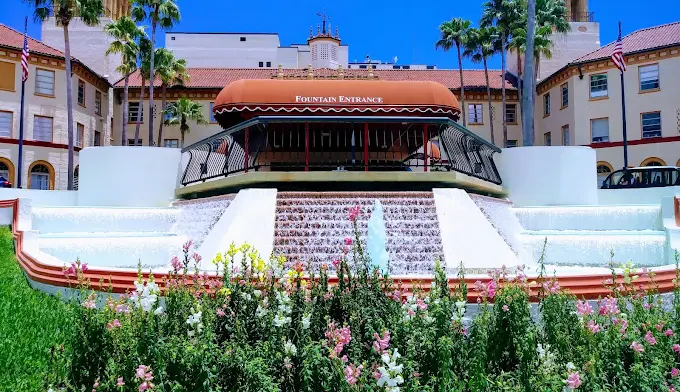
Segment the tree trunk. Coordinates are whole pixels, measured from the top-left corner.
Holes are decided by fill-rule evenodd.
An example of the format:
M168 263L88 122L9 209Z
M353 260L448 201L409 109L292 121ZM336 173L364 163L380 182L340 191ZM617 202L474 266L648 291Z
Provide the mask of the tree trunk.
M152 23L151 51L150 56L150 76L149 99L150 102L149 107L149 140L148 142L149 146L153 146L154 122L154 94L155 72L154 66L155 58L155 38L157 25L157 21L159 9L158 9L160 5L156 4L155 11Z
M524 66L524 88L522 121L523 125L523 146L532 146L534 139L533 127L534 119L533 91L531 91L534 84L535 77L534 72L534 50L535 28L535 14L536 0L528 0L528 21L526 33L525 63Z
M157 146L161 148L162 137L164 125L165 115L164 110L165 112L167 93L167 85L164 83L162 87L162 108L159 129Z
M506 65L506 55L505 50L506 46L505 37L505 31L501 31L501 40L502 46L501 50L502 70L502 120L503 142L502 146L503 148L507 147L508 135L507 123L506 118L506 89L505 85Z
M145 94L145 80L142 76L142 84L140 94L139 106L137 115L134 145L137 146L140 135L141 121L144 114L143 110Z
M485 74L487 88L488 104L489 118L491 138L490 139L491 144L495 145L494 122L492 109L491 94L491 90L489 84L489 77L488 73L487 60L485 56L483 58L483 62Z
M537 78L539 74L539 72L540 56L536 56L534 62L535 60L534 71L534 78L532 79L533 83L532 88L532 93L536 95L537 83ZM532 122L532 134L534 137L534 144L535 142L535 122L536 121Z
M63 23L62 21L64 38L64 43L66 84L67 106L67 124L68 146L68 158L67 169L68 173L67 180L67 190L73 190L74 186L74 124L72 87L71 64L70 48L69 31L68 32L69 22Z
M185 116L182 116L180 128L181 135L180 148L184 148L185 138L186 128L185 130L186 125L186 121L184 117Z
M467 108L465 108L465 97L464 80L462 63L461 46L460 44L456 43L458 55L459 74L460 80L460 105L462 114L463 124L464 128L466 125L466 116Z
M520 115L523 115L523 88L522 71L521 54L518 50L517 53L518 75L518 80L517 82L520 111Z
M124 81L124 86L123 109L123 116L121 120L121 134L122 136L121 145L125 147L127 140L127 130L129 111L128 113L129 107L129 74L126 74Z

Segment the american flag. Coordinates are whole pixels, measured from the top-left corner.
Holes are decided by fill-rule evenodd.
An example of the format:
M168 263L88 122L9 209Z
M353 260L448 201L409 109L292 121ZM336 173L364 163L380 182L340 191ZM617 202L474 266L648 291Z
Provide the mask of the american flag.
M617 41L615 46L614 51L611 56L612 61L617 68L623 73L626 69L626 65L624 57L623 47L622 43L621 28L619 24L619 33Z
M28 39L26 34L24 34L24 42L21 60L21 62L23 73L23 82L26 82L28 78L29 74L29 56Z

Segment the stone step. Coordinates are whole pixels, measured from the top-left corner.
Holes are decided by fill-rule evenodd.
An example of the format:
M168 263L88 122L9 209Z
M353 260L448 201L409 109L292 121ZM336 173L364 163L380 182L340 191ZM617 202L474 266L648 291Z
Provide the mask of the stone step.
M276 237L304 237L302 238L313 237L338 238L343 239L347 236L355 236L353 231L350 227L344 228L323 229L319 228L312 231L308 229L298 229L282 228L276 230ZM387 233L388 237L392 236L397 237L436 237L440 235L439 229L435 227L433 228L407 228L400 227L396 228L387 228ZM367 236L367 228L363 228L358 230L361 237Z
M306 221L311 220L338 221L346 221L351 224L346 214L339 214L330 212L309 214L303 213L292 213L282 212L276 214L276 221ZM437 221L438 217L436 212L422 212L418 213L388 214L384 214L384 220L387 221L399 220L406 221ZM369 221L367 216L360 217L361 221Z
M274 227L277 229L344 229L352 232L354 227L353 223L348 220L307 220L303 221L297 220L277 220ZM403 220L387 220L385 223L386 229L390 230L397 229L438 229L439 225L438 220L421 221ZM367 221L359 221L356 226L361 230L367 229L368 225Z
M293 254L338 254L342 251L343 244L323 244L321 245L275 245L275 250L284 255ZM441 244L437 243L438 244L400 244L388 245L387 249L389 253L406 253L410 254L427 253L434 253L443 251Z
M296 236L292 237L276 236L274 242L275 246L295 245L302 246L323 246L334 243L340 245L344 245L344 237L308 236ZM438 244L438 235L436 236L388 236L387 241L386 240L388 248L391 246L406 245L424 245L429 243ZM353 238L353 236L348 237Z
M338 205L286 205L282 206L278 206L276 210L279 213L333 213L347 217L352 206ZM421 205L383 205L383 213L386 215L429 213L433 212L434 208L433 206ZM363 214L360 215L366 215L372 212L372 208L366 210L362 210Z
M126 208L104 207L36 207L32 208L33 229L42 233L105 232L165 232L170 230L180 211L174 208Z
M434 198L433 192L411 191L400 191L395 192L277 192L277 198L317 198L330 199L337 198L358 199L362 198L366 199L385 198L411 198L416 200L430 198Z

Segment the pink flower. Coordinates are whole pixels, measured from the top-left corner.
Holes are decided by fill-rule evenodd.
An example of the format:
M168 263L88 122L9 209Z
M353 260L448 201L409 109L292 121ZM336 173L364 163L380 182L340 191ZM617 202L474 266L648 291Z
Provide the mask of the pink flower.
M198 253L194 253L192 256L192 257L196 263L199 263L202 259L202 258Z
M605 315L609 314L612 315L619 314L620 312L616 298L607 297L601 300L600 304L599 313L601 315Z
M680 370L676 369L678 368L675 368L675 367L671 369L671 376L675 378L676 376L677 378L679 374L680 376Z
M593 309L591 305L586 301L582 301L580 300L576 302L577 313L580 317L581 316L589 315L593 313Z
M677 352L675 353L680 354L680 345L678 344L673 344L672 348L674 352Z
M340 266L341 262L341 260L339 259L335 259L332 261L332 265L337 269Z
M645 340L651 345L655 345L657 343L656 340L652 334L652 332L648 330L645 336Z
M354 367L356 366L350 364L346 367L344 371L346 380L350 385L355 385L358 380L360 376L361 370L363 369L363 365L359 365L358 367Z
M87 272L89 268L88 267L87 263L83 263L81 266L81 271L83 272Z
M560 291L560 286L557 280L548 280L542 284L544 290L548 292L550 294L556 294Z
M503 305L502 309L504 312L508 312L509 310L509 309L508 305Z
M184 253L188 253L189 250L193 244L193 242L194 241L190 240L185 243L184 242L183 249Z
M171 265L174 271L175 272L180 271L178 270L182 269L183 265L182 263L177 256L174 256L171 260Z
M390 334L387 330L383 332L382 339L378 333L374 333L373 337L374 337L373 347L377 354L383 354L389 346L390 338Z
M110 330L116 328L121 327L121 324L118 319L114 319L111 323L107 323L107 328Z
M643 345L639 343L634 341L631 345L630 348L635 351L639 353L642 353L644 350Z
M422 299L420 298L419 297L416 301L416 306L421 310L426 310L428 307L427 303Z
M345 245L347 246L351 246L353 242L351 237L345 237L344 242Z
M94 309L96 306L94 299L90 299L82 303L82 306L86 308L87 309Z
M600 331L600 326L596 324L594 320L590 320L587 325L587 327L592 333L596 333Z
M488 298L492 299L495 297L496 289L496 284L493 280L489 282L487 286L487 292Z
M66 277L71 276L75 276L76 274L77 267L75 263L72 263L70 267L66 268L65 266L64 269L64 274Z
M142 379L146 376L145 375L147 368L145 365L140 365L136 370L136 374L135 372L136 378Z
M374 371L373 369L372 375L375 380L376 380L380 379L381 375L381 374L376 368Z
M356 221L357 217L360 215L361 211L361 207L358 205L354 206L356 207L351 207L349 210L349 220L353 222Z
M125 383L123 377L119 377L117 380L117 384L116 385L117 387L121 387L125 385Z
M667 329L664 333L664 335L669 337L674 336L674 331L671 329Z
M146 381L144 381L141 385L140 383L139 390L141 392L143 392L149 389L150 389L152 384Z
M115 306L115 311L116 313L120 313L129 314L130 312L128 305L124 304L120 304Z
M569 388L574 389L578 388L582 383L580 376L578 372L573 372L568 375L567 380L564 381Z
M335 329L335 324L331 322L329 325L329 329L325 332L325 336L329 347L332 345L333 349L330 355L331 358L336 358L343 350L345 345L347 345L351 340L351 334L349 326L339 329Z
M627 320L623 319L620 324L621 324L620 332L621 334L625 334L628 326L628 324Z
M222 309L218 308L216 311L217 316L220 317L224 317L226 314Z

